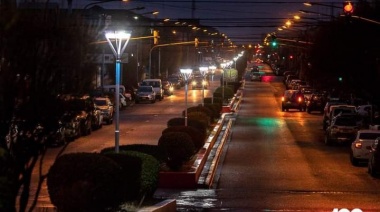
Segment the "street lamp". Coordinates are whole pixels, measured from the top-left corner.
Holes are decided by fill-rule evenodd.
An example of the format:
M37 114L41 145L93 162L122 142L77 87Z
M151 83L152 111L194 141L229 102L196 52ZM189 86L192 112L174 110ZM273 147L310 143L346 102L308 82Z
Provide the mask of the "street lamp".
M199 67L200 72L203 77L202 84L202 106L204 106L204 88L206 83L205 76L208 70L208 67Z
M115 110L116 108L115 114L116 118L115 125L115 152L118 153L119 151L119 117L120 85L120 75L121 57L130 39L131 35L132 34L124 31L115 31L113 32L106 32L105 36L107 40L116 59L116 68L115 75L116 81L115 86Z
M193 70L191 69L180 69L181 74L185 80L185 126L187 126L187 98L188 94L187 96L188 90L188 80L191 75Z

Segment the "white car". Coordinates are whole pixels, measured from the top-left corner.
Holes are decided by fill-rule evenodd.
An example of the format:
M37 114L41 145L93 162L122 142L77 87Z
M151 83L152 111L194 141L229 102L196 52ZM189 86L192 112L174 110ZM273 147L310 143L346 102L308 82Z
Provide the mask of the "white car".
M361 162L367 162L369 158L369 155L371 147L374 143L376 138L380 137L380 130L359 130L357 133L355 140L353 141L351 145L350 158L351 163L356 166Z

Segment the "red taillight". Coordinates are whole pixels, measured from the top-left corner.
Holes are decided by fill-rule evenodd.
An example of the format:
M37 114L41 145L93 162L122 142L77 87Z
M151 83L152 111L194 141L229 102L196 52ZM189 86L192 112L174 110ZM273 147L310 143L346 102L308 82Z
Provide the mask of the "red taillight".
M302 97L298 97L298 102L302 102L303 101Z

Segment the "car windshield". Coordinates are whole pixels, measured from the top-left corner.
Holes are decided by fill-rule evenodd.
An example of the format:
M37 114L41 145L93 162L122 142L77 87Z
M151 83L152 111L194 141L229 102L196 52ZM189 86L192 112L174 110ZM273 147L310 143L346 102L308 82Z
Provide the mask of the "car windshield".
M360 133L359 138L359 139L363 139L374 140L379 137L380 137L380 133Z
M354 119L350 118L338 118L337 120L336 118L335 125L340 126L357 126L356 121Z
M334 113L334 117L335 116L339 114L352 114L354 111L350 109L342 109L338 108L336 109L335 109L333 113Z
M152 92L152 88L150 87L139 87L138 90L138 92Z
M160 83L156 81L148 81L141 83L144 85L155 87L160 87Z
M96 105L101 106L106 106L107 105L107 101L105 100L99 99L95 99L95 101L94 101Z

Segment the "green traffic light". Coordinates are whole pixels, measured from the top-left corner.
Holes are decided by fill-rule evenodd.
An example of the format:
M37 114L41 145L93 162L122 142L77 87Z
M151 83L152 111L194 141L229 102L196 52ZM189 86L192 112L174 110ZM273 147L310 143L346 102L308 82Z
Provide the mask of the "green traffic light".
M272 42L272 45L273 47L277 46L277 42Z

